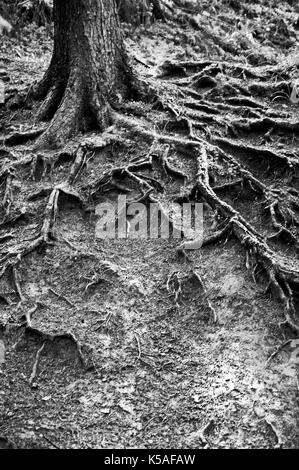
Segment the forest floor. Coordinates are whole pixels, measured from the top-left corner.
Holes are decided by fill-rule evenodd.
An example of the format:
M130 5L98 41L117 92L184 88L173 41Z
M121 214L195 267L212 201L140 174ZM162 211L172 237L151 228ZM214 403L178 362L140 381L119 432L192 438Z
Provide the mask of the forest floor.
M116 199L122 191L132 201L141 196L136 178L100 179L112 170L148 158L150 149L154 157L151 170L145 167L136 174L154 185L158 201L165 204L175 200L186 200L195 183L198 168L188 152L169 142L149 139L145 132L162 133L177 139L208 139L216 150L209 154L210 178L218 198L233 207L265 238L281 229L286 200L272 219L269 210L273 194L287 195L293 204L286 211L298 216L299 176L299 106L296 91L298 83L298 13L287 2L222 2L203 2L197 16L180 13L175 20L137 28L125 26L126 42L136 70L160 95L159 103L130 103L121 111L136 124L136 133L123 126L103 136L92 132L68 142L51 167L46 166L47 154L35 156L34 141L17 137L40 127L34 120L36 105L12 109L0 108L2 204L0 230L1 264L39 232L49 196L54 187L67 179L72 165L72 150L82 142L92 143L87 162L76 181L73 192L59 192L59 209L53 229L58 242L37 247L6 271L0 271L0 448L215 448L298 448L298 365L294 359L295 330L284 324L285 306L267 288L267 278L246 254L245 245L231 234L184 256L178 256L179 240L100 240L95 237L95 204ZM6 78L8 95L21 90L42 77L51 56L52 39L48 30L29 26L23 29L20 38L4 38L0 45L2 78ZM298 229L294 223L267 243L281 262L299 272L297 249ZM217 213L205 203L204 230L209 235ZM160 162L167 153L168 171ZM89 204L82 204L78 194L83 195ZM178 285L183 289L175 302Z

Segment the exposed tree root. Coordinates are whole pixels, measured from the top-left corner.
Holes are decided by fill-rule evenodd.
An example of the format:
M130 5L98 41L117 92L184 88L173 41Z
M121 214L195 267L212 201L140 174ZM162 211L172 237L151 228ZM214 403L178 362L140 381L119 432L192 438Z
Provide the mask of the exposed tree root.
M36 250L45 244L50 244L53 240L52 229L53 223L56 217L57 211L57 203L59 195L59 190L55 189L51 192L49 200L44 213L44 218L42 226L39 235L31 241L22 243L12 248L5 254L4 254L0 260L0 278L2 278L11 267L12 269L24 258L29 254Z
M155 188L161 191L164 190L160 183L153 178L146 175L140 175L138 171L145 170L153 170L153 158L157 159L162 168L166 174L177 178L188 179L186 174L171 165L168 158L170 148L168 144L161 149L155 149L155 141L154 141L150 151L145 158L139 159L137 161L130 163L126 166L113 168L105 173L99 178L85 186L81 189L88 192L90 198L92 198L101 191L110 186L115 186L117 184L113 179L123 179L127 178L135 182L140 189L142 196L142 200L145 200ZM127 193L131 189L124 187L122 187Z
M297 290L299 286L299 271L287 267L268 246L262 236L231 206L220 199L212 189L209 183L207 151L203 145L198 149L197 162L197 166L198 170L196 187L198 191L211 206L213 209L218 210L223 217L230 219L230 223L232 230L235 235L246 248L256 263L260 264L264 269L268 275L269 279L274 295L278 296L284 307L286 323L295 333L299 334L299 328L297 321L293 297L293 289Z
M33 141L34 140L42 134L45 130L45 127L21 133L17 132L12 134L5 138L2 142L3 145L12 146L17 145L21 145L29 141Z
M284 134L289 138L298 135L299 123L290 121L288 114L266 104L260 99L262 93L270 98L289 91L288 77L275 84L271 81L271 68L255 69L242 64L219 61L190 62L164 63L160 77L178 86L177 101L160 95L147 84L152 100L145 109L138 103L125 105L120 101L102 102L96 91L96 83L88 91L77 68L72 68L65 83L60 82L48 72L41 83L33 90L36 98L45 98L38 112L38 120L53 119L43 136L44 129L10 135L3 141L6 146L21 144L39 137L35 147L37 154L26 159L22 164L6 149L0 149L5 159L0 175L3 191L2 205L5 215L4 223L8 224L19 217L13 210L14 197L13 187L17 166L22 167L31 163L31 178L52 176L59 161L73 159L66 180L56 185L47 184L30 195L30 202L48 197L40 230L33 240L19 243L2 252L0 263L0 278L6 274L10 276L17 296L21 302L25 302L18 273L20 262L29 254L56 241L54 228L62 197L72 198L84 209L89 200L113 189L130 194L138 189L141 194L130 202L155 203L174 233L176 229L175 223L154 194L164 192L165 180L169 183L170 178L188 183L188 200L203 200L217 213L217 221L203 241L203 248L234 235L246 250L246 267L252 267L253 277L257 271L266 275L269 283L268 287L283 305L286 325L299 336L299 322L295 299L299 294L299 270L294 259L293 265L271 247L277 238L288 246L298 247L297 232L299 225L299 194L294 188L282 189L274 187L273 177L270 185L264 182L277 170L295 178L298 173L298 156L296 151L272 150L270 146L240 143L232 139L239 134L261 133L265 143L271 143L273 133ZM128 135L141 138L151 146L146 155L115 166L95 176L93 180L83 184L79 181L89 161L97 151L117 142L126 147ZM229 204L221 197L237 190L240 197L249 189L249 195L262 202L261 206L276 233L265 238L233 205ZM178 309L183 305L185 281L192 281L205 300L212 324L218 323L217 313L210 302L205 283L195 268L186 279L177 272L170 274L166 287ZM87 368L87 361L80 343L71 333L52 335L33 328L32 317L39 307L36 305L25 313L26 334L36 336L42 344L37 354L30 381L35 380L40 355L46 344L62 340L71 340L83 365ZM75 152L65 149L57 153L51 150L65 143L67 138L75 133L96 128L102 130L113 124L101 137L95 135L82 139L82 143ZM159 120L160 132L145 124L147 114L153 109L164 114ZM188 174L183 164L178 164L170 157L174 149L174 154L183 153L192 167L196 166L196 175ZM85 293L106 279L96 271L87 281ZM259 164L266 164L268 169L257 176L251 172L247 165L252 159ZM198 241L186 240L176 251L187 256L185 251L198 249ZM216 182L218 162L225 163L231 172L228 177L222 173L220 183ZM74 309L74 303L52 289L53 294ZM156 169L163 173L163 182L147 174ZM120 111L141 116L143 120L124 115ZM4 243L11 238L8 232L0 241ZM106 328L112 318L109 314L104 321ZM215 38L221 47L227 47L220 38ZM182 203L185 196L180 194L177 202ZM225 131L234 137L224 139ZM78 249L62 238L77 253ZM162 79L159 84L163 87L167 81ZM209 30L207 36L216 37ZM141 349L137 339L140 359Z
M14 238L16 236L11 232L0 236L0 242L1 244Z
M292 122L280 120L275 120L267 117L262 119L251 120L245 119L231 122L230 125L234 132L240 130L244 132L249 132L270 131L268 130L279 131L279 130L295 134L299 134L299 122Z
M0 182L3 178L5 181L5 186L4 195L2 201L2 206L6 215L10 214L9 213L14 200L13 189L12 190L14 175L14 170L10 167L9 166L4 164L0 175Z
M277 229L277 233L268 238L268 240L279 238L285 239L286 241L295 245L296 246L298 246L298 242L296 237L289 230L282 226L282 224L278 222L277 218L277 214L276 212L279 205L278 201L275 201L269 206L271 217L272 224L275 229Z
M54 187L44 188L33 194L28 198L32 200L47 196L48 201L44 211L43 223L37 236L31 241L18 244L8 250L0 259L0 279L7 273L12 270L13 279L16 293L22 302L25 300L22 294L18 278L18 274L17 267L22 259L34 251L44 246L50 245L57 240L53 232L53 228L58 212L60 194L75 199L81 206L85 206L85 201L81 195L73 187L73 186L83 169L90 152L90 143L86 143L78 147L73 156L73 162L65 182L59 184ZM96 148L100 149L105 147L112 141L108 135L106 140L104 135L100 142L96 143ZM48 157L47 163L52 167L55 162L60 158L61 154L53 154ZM31 174L35 174L37 162L37 159L33 159L32 162ZM151 187L147 183L139 178L129 171L130 176ZM3 205L8 199L8 190L6 190ZM7 172L10 177L10 171L2 171L3 178Z
M238 211L218 197L210 185L209 176L208 154L207 149L212 152L216 150L232 162L231 157L226 155L221 149L213 144L222 144L228 142L218 138L211 144L199 139L193 140L180 138L162 134L153 133L144 128L140 123L133 119L117 116L121 125L143 137L155 142L163 142L174 145L179 149L184 148L189 148L191 152L196 153L197 170L196 183L193 194L200 194L214 210L217 210L228 223L224 229L217 232L206 244L218 240L230 229L245 248L255 262L255 266L260 265L267 274L274 294L280 300L284 307L285 317L285 322L295 333L299 334L299 329L293 297L295 292L299 292L299 271L288 267L267 244L264 237L253 228L241 215ZM247 171L242 169L242 176L251 182L252 186L257 188L269 198L273 198L272 214L277 205L277 197L285 194L268 188ZM276 216L272 222L276 229L281 230L281 234L286 235L295 242L294 236L278 224ZM289 160L285 156L275 155L276 158L290 164ZM296 198L291 202L297 207ZM234 162L241 169L240 165Z
M219 231L214 231L211 235L204 238L201 246L204 247L212 244L223 239L223 237L231 231L231 227L229 223L227 224L226 224L224 228L217 230ZM177 250L178 253L185 253L185 250L197 250L198 248L198 241L187 241L182 244Z
M237 169L238 173L242 176L242 180L238 180L219 187L213 187L214 191L224 190L239 185L244 185L247 181L250 187L254 192L262 194L265 198L264 202L265 210L270 210L271 218L274 228L279 228L280 235L287 235L287 238L296 244L297 243L296 238L277 221L277 217L281 218L285 226L289 227L294 225L298 226L299 222L297 214L299 207L298 193L291 190L287 191L267 186L240 165L233 156L227 154L221 149L210 144L209 148ZM223 140L219 143L222 144Z
M0 260L0 279L10 268L14 269L17 264L25 257L42 246L52 244L55 239L56 239L53 233L53 225L57 217L59 201L59 197L61 193L76 199L81 204L85 203L77 191L74 190L71 186L75 181L84 165L86 155L86 151L82 150L80 145L77 151L69 174L65 182L55 187L48 190L49 198L44 213L44 217L41 229L37 237L31 241L22 243L9 250ZM20 291L18 288L17 292L20 296Z
M222 61L187 61L175 62L167 61L161 66L162 72L163 70L162 76L167 76L176 75L180 73L186 76L200 73L203 74L217 75L219 73L226 73L231 76L246 78L251 78L264 79L268 77L270 72L265 72L263 73L256 71L252 68L247 67L242 64L238 64Z
M224 149L230 149L246 155L256 157L261 162L263 158L269 161L269 165L273 167L275 163L279 168L286 167L290 170L298 167L298 159L296 159L295 155L289 155L283 152L279 153L273 151L267 148L261 147L256 147L248 145L240 144L228 139L222 138L213 139L213 143L220 147Z

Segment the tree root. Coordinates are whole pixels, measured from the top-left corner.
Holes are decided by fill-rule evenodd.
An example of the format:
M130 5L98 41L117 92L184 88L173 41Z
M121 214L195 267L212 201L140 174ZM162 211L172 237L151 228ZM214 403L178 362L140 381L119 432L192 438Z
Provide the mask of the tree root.
M154 141L151 149L147 156L144 158L131 163L126 166L113 168L104 173L100 178L83 187L83 191L88 191L90 199L92 198L105 188L116 185L114 178L121 179L128 178L135 182L140 189L141 190L142 198L146 197L156 188L162 192L163 188L161 184L153 178L146 175L140 175L138 172L145 169L153 170L153 159L156 158L161 165L166 175L170 175L178 178L182 178L185 182L188 178L186 174L171 165L168 158L170 146L168 145L158 151L154 151L156 142ZM130 189L125 187L126 192L130 191Z
M277 233L276 234L269 237L268 236L268 240L279 238L285 239L287 243L289 243L293 244L297 247L298 246L298 242L296 237L289 230L282 226L282 224L278 222L276 212L279 204L278 201L274 201L276 202L272 202L269 208L270 211L272 224L275 229L277 229Z
M52 175L55 165L60 161L60 159L70 155L66 155L64 152L62 153L39 154L33 156L31 163L31 169L30 174L32 179L35 180L36 178L39 166L41 166L42 170L41 179L45 178L47 173L49 172L50 176Z
M269 285L284 307L285 323L298 335L299 328L294 299L299 290L299 270L291 268L271 249L263 236L232 206L221 199L220 195L225 191L248 185L252 191L265 199L264 204L276 233L267 240L280 238L287 243L298 246L297 239L289 228L299 224L296 212L299 208L298 194L269 187L244 168L232 154L243 155L268 162L268 168L279 167L291 173L298 168L296 153L277 152L265 147L256 147L237 143L228 139L212 137L206 123L214 123L218 128L227 126L235 135L239 132L266 131L265 139L270 139L273 131L297 134L299 127L297 122L292 123L278 117L274 111L267 111L267 117L262 118L266 113L265 107L251 96L254 84L250 82L247 89L240 84L239 77L250 79L265 79L267 72L261 74L242 65L208 61L202 62L168 64L164 66L164 77L174 75L182 77L174 83L188 89L180 88L182 96L189 94L193 98L183 101L184 109L180 109L170 103L159 100L159 106L171 112L175 119L167 122L167 129L183 132L189 138L154 132L142 122L120 114L108 107L103 110L96 98L87 103L100 129L112 123L118 126L119 134L129 131L135 136L140 136L151 143L151 149L147 155L125 165L112 168L86 185L80 187L80 192L74 188L88 161L95 151L115 141L122 142L122 135L101 136L99 146L94 139L78 147L73 156L73 162L67 178L62 184L46 188L30 197L48 197L41 229L37 237L27 244L18 245L0 259L0 278L11 268L16 292L20 300L24 300L20 286L17 269L21 259L39 247L51 244L55 239L53 230L59 207L59 197L63 194L84 205L87 200L79 193L86 191L91 198L112 187L125 192L133 191L122 180L129 181L140 190L141 195L137 202L156 203L168 222L175 226L153 194L155 190L164 191L161 183L150 176L142 174L143 170L153 171L156 160L166 176L188 180L184 171L173 166L169 157L172 147L191 157L193 162L195 156L197 173L191 197L204 199L210 207L219 213L224 224L220 226L202 242L205 247L233 234L245 248L247 258L252 260L254 273L259 266L268 277ZM38 142L36 148L52 147L63 142L73 131L88 129L88 122L81 119L82 104L85 98L81 92L82 83L78 83L79 88L74 90L80 98L74 106L73 95L66 84L63 94L56 87L47 86L48 95L38 115L43 118L51 116L62 98L60 107L48 129ZM211 187L212 173L208 163L208 155L224 159L236 173L237 180ZM52 152L37 155L32 162L31 173L34 178L41 162L43 168L42 177L46 176L48 169L52 173L54 166L66 154ZM84 359L80 345L74 336L68 333L61 335L48 335L32 328L31 312L26 318L26 329L28 333L38 335L43 342L69 338L75 345L83 365ZM174 297L175 306L179 308L183 292L182 280L177 272L171 275L167 282L167 289ZM225 91L225 102L212 102L202 97L216 97L220 87L216 77L223 72L234 77L222 86ZM6 185L3 204L9 213L13 197L11 192L13 172L4 174ZM4 144L11 145L31 140L31 136L10 136ZM220 115L224 109L245 119L235 119L228 124ZM199 248L197 243L185 241L177 252ZM207 290L199 274L195 270L192 273L207 299ZM209 134L210 142L205 142L194 133L195 127ZM95 274L86 286L85 291L101 282L102 278ZM214 324L218 321L217 315L208 299L208 305ZM56 295L73 307L69 300L52 291ZM205 93L204 88L214 89ZM192 110L186 114L186 108Z
M16 246L12 249L0 259L0 278L2 278L7 271L11 268L13 269L26 256L45 244L51 244L53 239L52 232L52 226L56 216L57 210L57 203L59 192L57 189L54 189L51 194L47 205L45 211L44 216L44 220L39 235L33 240Z
M31 328L32 326L32 317L36 312L38 309L40 304L36 304L35 306L28 310L26 308L25 311L24 315L25 323L26 327Z
M240 154L244 154L255 157L261 162L263 158L269 160L269 165L274 166L274 163L281 168L283 166L290 170L298 167L298 162L294 155L290 155L290 156L285 153L278 153L266 148L262 147L256 147L237 143L225 138L216 138L211 142L223 149L228 149L239 152Z
M265 199L264 204L266 211L270 209L271 219L275 229L279 228L280 235L285 236L292 243L296 244L296 238L290 231L285 229L277 220L277 215L282 219L285 226L289 227L294 225L298 226L299 220L296 213L299 209L299 201L297 191L294 195L292 190L287 191L267 186L252 175L249 171L244 169L235 159L233 156L227 154L218 147L213 146L209 143L209 148L223 159L229 162L232 166L236 168L238 173L242 176L242 180L238 180L232 183L228 183L219 187L216 186L212 188L216 192L230 188L240 184L243 186L247 181L250 187L255 193L259 193L263 195Z
M292 122L280 120L275 120L268 117L264 117L266 118L251 120L247 119L243 119L232 121L229 126L235 134L239 130L247 133L251 132L270 131L268 130L278 131L282 131L294 134L295 135L299 134L299 122Z
M18 280L16 268L20 261L28 255L42 246L51 245L56 239L53 233L53 226L58 215L59 197L61 193L68 197L72 197L83 206L85 202L78 192L72 187L86 163L86 159L87 151L86 146L79 146L76 151L74 156L74 160L67 178L65 182L52 188L44 189L32 195L31 198L39 197L44 195L49 196L47 204L44 213L43 222L39 234L32 240L16 246L11 249L0 258L0 279L11 269L12 269L16 292L22 302L24 299L21 292ZM53 158L55 162L56 157Z
M255 187L259 192L265 196L265 203L268 205L273 202L279 200L279 212L283 219L285 224L289 226L297 223L297 217L294 211L299 209L297 198L290 193L275 189L271 189L256 178L248 171L242 168L240 164L232 156L225 153L222 148L230 148L244 153L249 152L256 156L262 156L270 161L276 160L281 168L282 163L288 168L292 170L293 166L293 161L286 155L277 153L264 148L243 146L227 139L213 138L211 145L199 138L193 139L185 139L169 135L153 133L144 128L139 121L129 118L125 118L121 116L116 116L122 126L132 131L136 134L148 139L152 142L161 142L174 146L180 150L189 148L191 152L200 144L204 144L208 146L212 152L215 152L234 166L245 181L249 181L252 189L256 192Z
M246 78L252 78L265 79L267 75L256 72L252 69L240 64L236 64L228 62L218 61L188 61L176 62L166 61L161 65L162 73L161 77L169 77L173 75L181 74L186 77L191 73L195 76L208 74L214 76L220 73L226 73L230 76Z
M6 216L8 216L10 212L10 209L14 201L13 188L12 190L13 181L15 174L14 170L11 167L4 165L4 170L1 171L0 180L5 179L5 188L4 195L2 201L2 206L4 209Z
M286 266L270 248L263 237L244 219L238 211L218 197L210 185L207 148L212 152L216 149L232 163L232 157L226 155L221 148L215 146L214 144L222 146L229 141L221 139L216 139L210 144L198 138L192 140L180 138L162 134L153 133L144 128L141 123L133 119L117 116L118 121L125 127L136 134L155 142L162 142L174 145L179 149L190 149L191 153L196 153L197 170L196 183L193 194L200 194L213 209L218 211L223 218L229 221L225 229L217 232L210 242L216 241L230 230L246 249L247 253L255 260L255 265L259 264L268 275L269 283L274 295L278 297L284 308L285 323L298 335L299 331L293 297L293 291L297 292L299 288L299 271ZM263 193L267 191L272 196L277 195L274 190L270 190L265 185L255 178L246 170L242 169L242 176L246 178ZM274 157L292 167L287 157L274 153ZM273 158L273 153L264 150L265 154ZM174 290L179 297L179 287ZM259 153L254 148L253 153ZM241 168L238 163L237 168Z
M38 129L29 131L21 133L17 132L10 135L3 140L3 145L11 146L20 145L21 145L29 141L33 141L34 140L42 134L45 130L45 128L40 128Z
M275 253L269 248L264 239L234 208L220 199L211 188L209 182L207 152L205 146L198 147L197 160L197 179L196 188L213 209L218 210L221 215L225 218L229 218L232 231L239 240L246 248L249 254L255 261L263 267L268 276L274 295L276 295L283 305L285 314L285 323L297 334L299 334L299 327L296 321L296 314L293 297L293 289L299 287L299 271L287 267L280 261Z

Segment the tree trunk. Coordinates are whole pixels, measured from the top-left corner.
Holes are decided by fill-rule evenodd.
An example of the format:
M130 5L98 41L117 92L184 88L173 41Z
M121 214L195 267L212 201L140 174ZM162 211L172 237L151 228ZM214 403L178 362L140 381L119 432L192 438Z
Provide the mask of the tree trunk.
M55 147L77 132L97 128L102 130L110 124L110 110L112 105L119 103L128 96L131 88L131 82L132 76L124 49L115 2L115 0L54 0L54 20L55 24L53 56L49 68L44 77L34 91L35 97L41 99L45 98L37 116L43 120L53 118L49 127L38 143L39 146Z

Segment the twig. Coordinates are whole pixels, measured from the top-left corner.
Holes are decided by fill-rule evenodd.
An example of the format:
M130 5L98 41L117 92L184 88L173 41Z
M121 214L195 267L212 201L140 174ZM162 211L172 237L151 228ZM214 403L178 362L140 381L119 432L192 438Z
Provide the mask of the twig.
M51 445L55 448L58 449L60 449L60 447L54 443L48 438L44 435L41 436Z
M38 307L38 305L36 305L29 310L30 311L25 312L26 323L27 327L32 327L32 323L31 318L33 314L37 311Z
M78 251L78 247L77 247L68 240L65 238L61 236L60 235L60 240L67 244L72 250L77 251Z
M94 331L96 331L100 330L103 326L107 329L112 316L112 312L110 312L106 315L105 319L100 320L98 321L102 324Z
M12 271L13 281L15 286L16 292L19 297L21 302L22 302L26 299L25 298L22 293L21 289L20 284L18 273L16 266L13 266Z
M49 287L49 291L51 291L58 299L62 299L63 300L67 303L72 307L75 307L75 305L69 300L64 296L56 292L54 289L50 288Z
M153 417L149 419L142 429L142 431L146 431L144 430L154 421L155 417Z
M33 366L32 373L29 380L29 385L31 385L32 387L33 382L35 379L37 374L37 370L39 362L40 357L45 345L45 343L44 342L42 346L37 352L35 362Z
M148 68L150 68L150 66L146 63L140 59L134 54L133 57L134 60L139 63L143 65Z
M138 348L138 360L142 359L141 358L141 353L142 355L141 350L140 341L136 333L134 336L136 340Z

